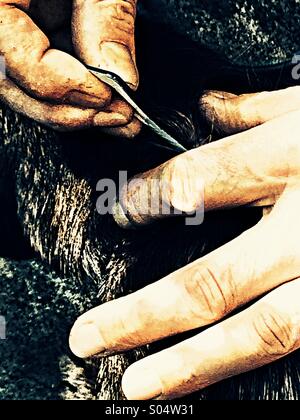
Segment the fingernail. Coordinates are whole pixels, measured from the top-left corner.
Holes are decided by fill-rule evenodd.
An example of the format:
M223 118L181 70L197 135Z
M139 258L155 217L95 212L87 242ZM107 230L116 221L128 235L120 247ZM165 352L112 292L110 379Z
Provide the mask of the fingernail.
M79 358L86 358L95 355L99 355L105 351L105 343L101 334L95 324L92 323L79 326L78 327L75 325L72 330L70 335L70 339L69 343L71 351Z
M98 126L107 127L118 127L123 125L128 124L128 118L122 114L117 113L103 112L99 112L94 118L94 125Z
M148 400L158 398L162 393L162 386L161 382L159 378L152 370L148 369L139 369L133 364L125 373L122 380L122 388L124 394L128 400Z
M126 46L120 43L116 42L103 42L100 47L101 51L102 63L102 68L113 72L119 75L125 82L131 86L131 88L136 89L138 85L138 76L136 67L129 50Z
M103 98L83 92L82 92L74 90L70 92L64 97L64 102L67 103L84 107L102 108L103 106Z

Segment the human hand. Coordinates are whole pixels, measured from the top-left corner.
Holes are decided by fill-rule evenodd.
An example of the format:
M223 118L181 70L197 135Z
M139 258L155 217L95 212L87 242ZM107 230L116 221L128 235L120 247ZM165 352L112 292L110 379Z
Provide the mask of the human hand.
M109 87L101 82L91 74L80 61L62 50L66 50L76 54L86 64L112 71L118 74L135 90L138 85L138 74L135 61L134 30L136 10L136 0L93 1L89 0L41 0L37 2L29 0L7 1L0 2L0 53L5 57L7 77L0 81L0 99L15 110L57 129L79 129L89 127L101 127L110 128L112 134L132 137L140 130L140 123L134 118L132 109L123 101L113 95ZM61 49L56 49L57 44Z
M300 200L300 137L299 130L300 110L286 114L248 131L186 153L168 163L160 173L169 183L169 203L183 204L190 208L197 206L198 193L193 187L195 177L203 177L205 181L205 204L207 209L238 205L264 200L275 203L273 210L255 226L234 240L206 256L133 294L107 303L86 313L77 320L70 335L70 347L77 356L105 355L127 350L179 333L219 322L205 331L172 347L137 362L128 368L123 379L123 390L128 399L170 399L188 394L231 376L256 368L289 354L300 347L300 268L299 245L300 226L299 222ZM220 321L234 310L270 291L267 295L250 307L225 320ZM172 181L175 177L184 180L190 179L190 187L186 190L172 187ZM284 94L299 96L299 87ZM263 115L263 106L258 106L256 111ZM274 93L273 99L277 97L282 93Z
M269 188L270 177L265 175L260 164L281 165L281 149L287 145L282 139L285 129L288 135L291 128L282 124L280 131L276 133L277 127L270 122L300 109L300 85L289 88L272 92L265 92L237 96L226 92L209 91L201 97L200 104L202 112L205 112L207 120L212 123L215 129L227 134L244 133L215 142L180 155L162 165L132 179L120 190L119 201L114 209L116 221L123 227L128 228L150 224L159 219L170 217L173 209L179 214L186 215L197 211L202 206L205 195L205 211L241 205L266 206L272 205L280 191L276 191L277 177L272 178L273 188ZM255 139L256 133L265 132L264 142ZM245 131L268 122L265 126L252 131ZM266 155L259 155L264 146L264 153L270 156L269 160ZM275 146L273 137L282 145ZM291 133L293 139L297 133Z

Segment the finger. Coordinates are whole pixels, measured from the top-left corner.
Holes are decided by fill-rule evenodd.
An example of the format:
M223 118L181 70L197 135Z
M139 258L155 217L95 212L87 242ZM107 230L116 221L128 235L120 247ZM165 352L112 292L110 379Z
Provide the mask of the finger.
M208 255L155 283L129 296L105 304L88 312L78 319L71 333L70 344L72 351L80 357L87 357L96 354L108 354L125 350L149 343L179 333L211 324L221 319L235 309L286 281L297 277L300 272L298 253L299 231L295 222L298 218L300 195L298 191L290 194L275 207L272 213L256 226L236 239ZM289 241L281 241L286 232L289 232ZM286 212L287 207L290 211Z
M123 228L148 224L155 220L170 217L175 209L177 213L185 215L190 212L199 211L204 207L206 211L222 208L238 206L265 201L274 202L274 198L280 195L288 182L292 179L298 178L300 173L300 146L298 130L299 125L300 111L296 111L273 120L250 130L201 147L182 154L156 168L136 177L123 187L120 194L119 203L115 208L115 215L124 215L115 219Z
M264 92L251 94L235 95L226 92L208 91L200 98L199 105L201 109L204 113L207 120L213 123L214 128L221 132L228 134L233 134L257 126L287 113L295 111L300 109L300 86L295 86L281 90L269 92Z
M13 2L1 2L0 9L0 53L5 56L8 74L22 87L38 98L87 107L102 108L110 102L111 96L110 89L98 80L76 59L65 53L51 48L48 39L28 16L16 6L21 7L25 1Z
M90 0L74 0L73 15L73 39L76 50L79 56L88 64L108 70L117 74L133 88L136 89L138 85L138 73L136 65L134 33L135 28L136 6L136 0L102 0L98 1Z
M110 135L118 137L123 137L128 139L132 139L136 137L140 132L142 128L142 124L141 123L138 119L134 118L133 119L133 120L127 124L122 126L111 128L103 128L102 131Z
M110 111L106 114L95 109L81 108L69 105L62 105L52 104L34 99L28 95L8 79L0 81L0 100L14 110L36 121L47 125L58 130L77 130L90 127L117 126L121 124L127 124L131 117L131 111L123 109L125 116L117 112Z
M300 347L300 307L299 303L300 287L300 280L298 279L279 288L248 309L233 317L180 344L137 362L128 368L123 378L123 391L128 399L144 400L153 398L166 399L178 398L230 377L259 367L272 362L289 354Z
M133 111L131 107L125 102L119 99L115 99L109 106L105 108L105 111L99 112L97 114L94 121L97 125L104 127L117 127L121 125L127 125L132 121L133 117Z

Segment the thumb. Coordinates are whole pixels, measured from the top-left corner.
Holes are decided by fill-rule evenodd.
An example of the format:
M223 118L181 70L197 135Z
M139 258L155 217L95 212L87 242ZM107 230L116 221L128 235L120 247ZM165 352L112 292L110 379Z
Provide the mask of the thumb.
M72 29L74 46L77 53L85 63L97 67L116 73L133 89L137 89L138 85L138 73L136 65L134 32L135 30L136 6L137 0L102 0L98 1L92 0L73 0L73 6Z
M289 112L297 111L300 107L300 86L295 86L281 90L239 95L234 95L226 92L210 91L206 91L199 101L199 105L207 120L214 124L214 128L223 133L228 134L232 134L249 129L262 124L268 121L279 117Z

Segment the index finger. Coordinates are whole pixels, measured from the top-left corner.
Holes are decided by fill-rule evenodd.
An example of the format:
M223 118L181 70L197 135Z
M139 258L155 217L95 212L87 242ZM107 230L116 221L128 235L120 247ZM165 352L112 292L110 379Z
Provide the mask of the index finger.
M88 107L103 107L110 102L111 96L110 89L94 77L81 63L71 56L59 50L51 49L48 38L36 25L26 13L31 1L21 0L17 1L5 1L0 4L0 50L6 61L8 75L29 92L39 98Z
M265 200L274 202L274 198L280 195L288 182L295 176L299 176L300 162L299 120L300 111L296 111L280 117L250 130L201 147L187 152L148 172L137 176L122 188L119 198L119 202L115 207L115 220L123 227L129 227L147 224L155 220L167 217L171 214L165 208L174 209L184 214L196 211L203 206L203 196L206 211L221 208L245 205ZM160 202L160 207L151 204Z

